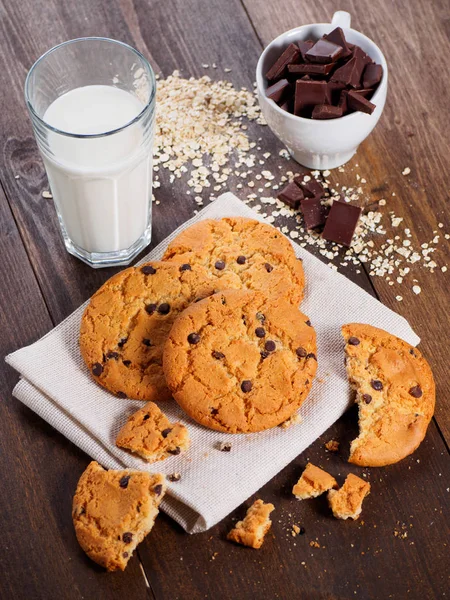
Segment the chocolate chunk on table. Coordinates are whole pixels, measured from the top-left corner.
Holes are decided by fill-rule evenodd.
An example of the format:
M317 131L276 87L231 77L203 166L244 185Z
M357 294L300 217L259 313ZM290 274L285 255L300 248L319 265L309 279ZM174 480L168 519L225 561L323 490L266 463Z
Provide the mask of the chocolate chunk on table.
M317 104L322 104L329 103L329 93L326 81L315 81L313 80L309 81L301 79L296 81L294 105L294 115L300 115L304 109L309 107L311 109Z
M300 201L304 198L304 194L301 188L293 182L291 182L278 194L277 198L285 203L293 209L297 209L300 205Z
M294 76L301 76L309 74L316 75L327 75L331 72L334 67L333 63L326 64L322 64L304 63L306 64L288 65L288 73L291 77Z
M355 111L359 111L364 112L368 114L372 114L376 107L375 104L372 103L361 94L353 90L348 93L347 100L349 109Z
M288 95L291 89L291 85L287 79L281 79L266 89L266 96L271 99L278 103L283 103L284 100Z
M283 52L275 62L266 74L266 79L270 82L274 82L282 78L286 70L287 65L296 63L300 57L300 51L297 45L291 43Z
M343 115L343 108L338 106L324 104L322 105L316 105L312 112L312 119L322 120L329 119L338 118Z
M371 63L371 64L366 65L363 75L363 87L366 89L370 88L374 88L381 80L383 72L382 66L375 64Z
M361 213L361 208L342 201L335 200L332 205L329 213L326 222L322 235L324 239L338 243L350 247L353 236Z
M314 198L319 198L323 197L324 193L324 189L321 183L312 177L309 181L305 182L303 180L304 175L301 175L294 178L294 183L300 187L301 187L305 197Z
M327 210L325 206L321 204L320 198L307 198L303 199L300 203L300 207L303 214L305 226L306 230L314 229L321 226L325 223Z
M321 38L306 52L305 56L308 61L321 64L334 63L343 53L343 48L339 45L333 43L325 39Z
M345 58L349 57L352 53L352 51L348 44L347 44L343 30L339 26L329 33L323 36L326 40L342 47L343 51L340 58Z

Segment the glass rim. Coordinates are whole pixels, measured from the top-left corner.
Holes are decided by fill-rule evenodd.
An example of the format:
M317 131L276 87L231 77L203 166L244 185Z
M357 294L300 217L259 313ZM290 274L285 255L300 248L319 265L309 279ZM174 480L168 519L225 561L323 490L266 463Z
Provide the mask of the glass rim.
M149 62L143 55L143 54L128 44L111 38L91 36L92 37L83 37L65 41L52 47L43 54L34 62L27 75L24 86L25 101L28 109L33 118L37 120L41 125L55 133L68 137L86 139L91 139L104 137L115 134L127 128L140 120L151 104L155 96L156 90L156 80L154 72ZM149 98L142 109L137 116L119 128L96 134L81 134L71 133L57 128L46 122L43 118L39 116L34 108L29 96L30 78L36 67L46 58L54 52L70 44L82 42L95 41L108 42L119 45L131 51L142 60L150 78L151 90Z

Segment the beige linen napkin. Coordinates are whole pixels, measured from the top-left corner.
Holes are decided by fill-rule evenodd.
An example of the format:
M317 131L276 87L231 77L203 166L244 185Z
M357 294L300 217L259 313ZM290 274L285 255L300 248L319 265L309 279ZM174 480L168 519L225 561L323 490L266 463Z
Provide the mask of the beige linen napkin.
M20 400L97 461L109 468L133 468L168 474L181 472L180 482L170 483L161 508L189 532L200 532L212 527L255 492L304 450L342 415L349 405L350 392L343 364L343 344L339 327L348 322L363 322L383 328L415 345L420 341L405 319L387 308L341 274L335 272L298 245L293 244L297 256L303 259L307 287L302 309L309 317L318 334L318 371L311 393L300 410L303 422L288 429L276 427L268 431L245 435L224 434L206 429L187 418L173 401L161 406L170 419L183 421L189 429L192 441L190 450L186 453L149 466L143 461L115 447L116 434L131 413L142 406L141 402L116 398L93 381L81 358L78 346L78 335L83 306L40 340L7 356L5 360L22 375L12 394ZM226 193L173 233L146 256L145 261L160 259L169 242L184 228L202 219L240 216L264 220L230 193ZM224 441L231 442L232 452L220 452L216 446Z

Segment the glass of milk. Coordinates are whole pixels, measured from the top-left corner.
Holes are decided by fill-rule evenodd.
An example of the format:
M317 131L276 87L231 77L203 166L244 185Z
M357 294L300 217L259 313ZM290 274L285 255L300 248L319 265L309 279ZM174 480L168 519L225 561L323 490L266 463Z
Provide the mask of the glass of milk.
M128 264L151 240L152 156L154 129L156 84L153 71L147 60L138 52L124 43L104 38L81 38L58 45L39 58L28 74L25 85L25 96L38 146L44 162L66 249L72 254L93 267L98 267Z

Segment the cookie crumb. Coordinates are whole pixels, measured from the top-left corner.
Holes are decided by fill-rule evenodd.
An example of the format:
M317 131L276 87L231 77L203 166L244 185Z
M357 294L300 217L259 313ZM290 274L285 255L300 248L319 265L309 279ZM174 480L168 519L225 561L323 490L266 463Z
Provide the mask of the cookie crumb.
M230 452L232 448L232 447L231 443L221 442L218 445L218 449L222 452Z
M295 414L285 421L278 426L283 429L287 429L294 425L302 423L303 419L299 413L295 413Z
M167 479L172 482L176 482L180 481L181 477L181 474L176 472L177 473L173 473L167 476Z
M338 452L339 450L340 443L337 441L333 439L332 439L325 443L325 447L327 451L332 452Z

